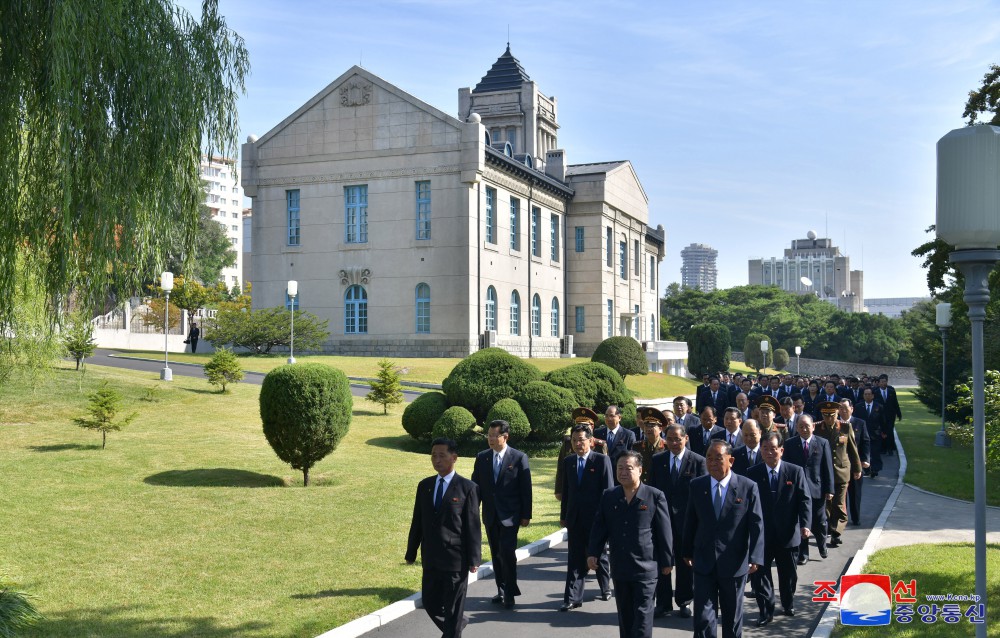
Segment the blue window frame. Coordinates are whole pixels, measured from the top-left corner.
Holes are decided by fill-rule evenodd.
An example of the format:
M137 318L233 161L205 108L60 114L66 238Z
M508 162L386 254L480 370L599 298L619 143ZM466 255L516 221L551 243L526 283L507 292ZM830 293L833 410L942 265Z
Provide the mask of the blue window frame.
M345 334L367 334L367 294L365 289L359 285L352 285L347 290L345 294Z
M575 227L575 252L584 252L585 248L584 239L584 227L579 227Z
M533 207L531 212L530 233L530 240L531 252L533 256L540 257L541 246L540 245L540 240L541 210L537 207Z
M511 197L510 202L510 248L513 250L520 250L520 220L519 199Z
M650 341L657 341L656 328L656 322L655 315L650 315Z
M553 337L559 337L560 332L559 317L559 303L557 298L553 296L551 304L551 311L550 334Z
M649 286L651 290L656 290L656 276L655 257L650 255L649 274L648 278L649 280Z
M611 227L606 227L606 267L613 267L613 232Z
M519 293L515 290L511 294L510 311L510 334L514 336L520 336L520 304Z
M585 333L585 308L582 306L575 306L575 333Z
M613 336L613 300L608 298L607 303L607 337Z
M415 293L415 331L419 334L430 334L430 317L431 309L430 286L425 283L421 283L416 286Z
M531 330L533 336L540 337L541 333L541 306L539 294L535 294L532 299L531 316Z
M300 221L300 190L287 190L286 195L287 221L287 242L289 246L296 246L300 245L301 236Z
M291 311L294 302L294 310L298 311L300 307L300 296L298 295L293 298L289 296L286 291L285 298L285 309Z
M496 190L492 188L486 187L486 242L492 244L497 244L496 233L496 219L494 206L496 199Z
M559 262L559 251L560 245L559 240L560 220L559 216L553 213L550 217L550 257L552 261Z
M497 309L497 296L495 288L493 286L489 286L487 290L485 311L486 329L495 331L497 329L496 325Z
M619 241L619 273L621 279L627 279L628 262L627 261L627 245L625 241Z
M431 237L431 181L418 181L415 183L416 191L416 239L421 240L429 240Z
M633 263L634 261L633 270L634 268L633 277L640 277L641 261L641 257L639 240L634 240L633 245Z
M345 205L345 242L350 243L367 243L368 239L367 224L367 185L344 187Z
M634 318L635 325L634 328L634 333L636 340L640 340L640 309L637 303L634 307L635 320Z

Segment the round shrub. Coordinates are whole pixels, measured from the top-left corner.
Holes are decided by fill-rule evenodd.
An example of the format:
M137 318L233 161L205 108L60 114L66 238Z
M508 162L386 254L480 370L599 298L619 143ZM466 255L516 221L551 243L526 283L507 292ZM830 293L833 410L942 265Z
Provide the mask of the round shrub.
M529 383L541 379L541 372L535 367L499 348L487 348L470 355L457 364L442 384L450 406L463 406L471 412L479 423L483 421L494 404L501 399L514 397L515 393Z
M441 437L460 441L469 433L476 424L476 420L472 413L463 407L459 406L452 406L446 410L434 424L432 430L433 439Z
M317 462L333 451L348 432L352 413L353 402L348 380L344 372L323 364L293 364L279 367L268 373L263 381L259 397L260 411L265 436L278 457L303 473L304 485L308 485L309 470Z
M426 392L405 407L402 417L402 425L405 431L413 438L423 440L430 440L433 426L448 407L447 399L442 392Z
M635 425L636 411L632 392L626 387L623 379L615 370L604 364L595 362L583 362L552 371L545 376L545 380L555 385L571 390L578 405L592 408L603 418L604 411L611 405L618 405L622 411L622 423L626 428Z
M692 326L687 335L688 355L687 367L691 373L698 377L705 373L713 374L729 369L731 360L731 331L725 325L717 323L704 323Z
M760 345L762 341L767 341L773 351L773 340L768 336L762 333L757 333L751 332L746 337L744 343L744 359L747 366L751 368L759 371L764 369L771 359L771 352L768 352L765 360L765 355L761 349Z
M777 370L785 370L788 366L790 358L788 351L782 348L774 349L773 358L773 367Z
M510 430L510 440L521 441L528 437L531 430L531 426L528 418L518 403L513 399L508 398L499 400L491 409L484 422L486 426L494 420L503 420L508 422Z
M618 372L623 379L629 374L638 375L644 375L648 373L648 365L645 353L640 343L631 337L625 336L613 336L601 342L595 351L591 360L595 362L605 363Z
M544 381L534 381L524 386L515 397L528 419L533 438L543 441L560 441L572 421L572 411L577 405L573 393L569 390Z

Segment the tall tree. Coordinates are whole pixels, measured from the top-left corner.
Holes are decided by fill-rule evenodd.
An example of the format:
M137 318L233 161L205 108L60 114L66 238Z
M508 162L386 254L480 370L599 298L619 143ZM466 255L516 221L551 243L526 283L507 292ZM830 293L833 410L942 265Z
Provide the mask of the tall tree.
M139 291L143 280L153 279L143 266L166 255L173 227L182 229L186 246L194 246L203 194L200 178L201 154L236 155L238 130L236 108L250 64L242 38L228 29L215 0L203 0L200 22L168 0L18 0L0 5L0 221L0 325L14 321L18 253L28 247L39 256L43 288L52 301L61 299L74 287L78 296L94 301L112 284L120 291Z
M237 256L232 244L226 233L225 226L214 219L210 207L201 206L194 246L190 255L186 252L185 239L179 228L174 234L166 258L165 269L174 273L186 273L189 279L195 279L208 287L222 280L222 269L236 265Z

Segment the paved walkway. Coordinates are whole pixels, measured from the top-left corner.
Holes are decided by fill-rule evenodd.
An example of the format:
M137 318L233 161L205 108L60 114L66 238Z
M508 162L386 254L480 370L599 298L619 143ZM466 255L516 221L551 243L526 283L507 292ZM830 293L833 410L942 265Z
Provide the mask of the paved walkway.
M938 495L905 484L877 542L877 549L921 543L974 542L974 511L971 503ZM1000 507L987 507L986 517L987 543L1000 543Z

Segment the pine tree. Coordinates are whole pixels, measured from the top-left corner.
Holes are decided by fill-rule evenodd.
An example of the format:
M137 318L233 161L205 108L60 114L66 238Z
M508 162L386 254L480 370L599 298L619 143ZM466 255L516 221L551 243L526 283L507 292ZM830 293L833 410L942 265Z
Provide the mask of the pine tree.
M209 382L213 385L221 386L221 391L226 393L226 387L227 383L234 383L238 382L244 378L244 373L241 368L239 361L235 354L229 349L225 348L221 348L214 353L211 359L204 367L204 371Z
M79 426L88 429L97 430L102 433L102 449L106 448L106 436L108 431L119 431L133 421L138 413L133 413L121 419L115 419L122 407L123 398L120 393L104 384L98 391L91 395L88 410L91 416L73 419Z
M97 344L94 338L93 324L84 317L83 313L76 313L63 336L63 344L69 355L76 360L76 369L80 370L82 362L88 357L92 356L97 348Z
M400 383L400 374L396 371L394 362L386 359L378 361L379 369L377 380L370 383L371 390L365 398L369 401L383 405L385 415L389 404L403 403L403 396Z

